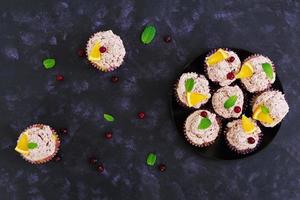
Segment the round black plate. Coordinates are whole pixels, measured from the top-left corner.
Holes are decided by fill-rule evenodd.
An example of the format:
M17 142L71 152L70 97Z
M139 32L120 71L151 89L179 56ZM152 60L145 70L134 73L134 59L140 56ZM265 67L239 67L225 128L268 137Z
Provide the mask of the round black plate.
M272 128L267 128L259 124L263 134L262 142L258 148L253 152L245 155L241 155L234 152L229 149L225 142L224 134L220 134L215 143L205 148L201 148L190 145L186 140L187 144L201 155L206 157L222 159L226 160L239 159L255 154L260 151L268 145L269 145L276 135L279 130L281 123ZM183 129L184 123L189 114L196 110L182 107L181 105L177 103L176 98L174 91L174 87L172 93L171 112L175 122L176 127L184 140ZM204 71L204 60L209 51L207 51L185 67L185 68L181 74L179 75L174 84L176 84L178 80L182 73L191 72L195 72L207 76ZM230 85L236 84L240 86L243 91L245 95L245 107L243 113L247 116L252 116L251 105L249 105L254 95L245 90L241 85L240 81L236 81ZM242 61L253 53L245 50L230 48L236 52ZM283 92L282 86L277 73L276 73L276 80L272 87L272 88ZM212 82L207 78L209 80L210 86L212 93L221 87L220 86ZM206 109L213 110L211 103L211 97L209 102L201 108ZM226 125L230 120L223 120L222 131Z

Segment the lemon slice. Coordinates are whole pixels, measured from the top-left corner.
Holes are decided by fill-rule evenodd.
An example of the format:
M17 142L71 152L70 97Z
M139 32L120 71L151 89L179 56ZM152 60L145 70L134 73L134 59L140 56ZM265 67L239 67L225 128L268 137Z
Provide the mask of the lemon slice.
M251 63L246 63L244 64L243 64L240 71L236 76L236 78L240 78L240 79L244 78L248 78L253 76L253 71L254 73L253 67L249 64Z
M249 134L255 131L255 126L253 122L247 117L244 115L242 117L242 127L245 133Z
M101 54L99 49L100 47L100 43L97 42L92 48L88 55L88 59L91 61L99 61L101 58Z
M17 145L15 148L16 151L22 154L27 155L29 154L28 143L28 137L27 133L23 133L18 140Z
M270 115L269 113L263 112L262 106L258 106L258 107L253 114L253 119L259 120L261 122L269 124L272 124L274 120L273 119Z
M187 102L189 107L191 107L198 104L198 103L202 102L208 98L208 97L209 96L205 95L199 93L193 92L187 92Z
M206 64L209 66L213 65L228 58L229 56L227 52L222 49L218 49L215 53L211 55L207 58L206 59Z

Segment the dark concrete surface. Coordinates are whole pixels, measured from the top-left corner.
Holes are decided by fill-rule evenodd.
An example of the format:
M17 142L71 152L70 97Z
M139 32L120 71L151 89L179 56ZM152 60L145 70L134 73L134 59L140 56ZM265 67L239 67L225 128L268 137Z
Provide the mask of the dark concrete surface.
M9 0L0 3L0 186L0 199L30 199L34 200L49 199L99 199L103 200L164 199L180 200L191 199L270 199L274 200L289 199L300 199L300 137L299 130L300 82L299 78L300 62L300 2L295 0L284 1L272 0L233 1L211 0L204 1L178 0L155 1L115 0L71 0L59 1ZM241 48L267 55L275 62L290 108L290 112L284 121L278 135L266 149L255 155L245 159L234 161L211 160L203 158L189 147L177 132L169 111L169 102L171 85L184 65L208 49L221 46ZM66 127L70 131L67 136L62 137L61 162L53 162L40 166L35 166L27 163L13 150L19 133L29 125L37 122L48 124L56 128ZM77 49L84 47L87 40L92 33L110 28L123 39L127 52L126 59L121 68L111 73L101 73L89 67L85 60L77 56ZM145 24L154 24L157 29L157 38L148 46L141 45L139 37ZM150 152L157 152L158 162L167 164L167 171L163 173L145 165L145 157ZM105 173L99 174L86 163L88 155L97 155L105 166ZM54 69L45 70L41 63L45 57L56 57L57 64ZM113 123L105 122L102 117L103 113L111 113L117 120ZM109 141L103 138L103 132L113 130L113 139ZM172 35L173 41L169 44L164 43L162 37L168 34ZM113 75L120 76L120 81L116 84L112 84L109 79ZM146 112L146 119L140 121L136 116L139 111ZM64 82L56 82L55 74L63 74L65 78Z

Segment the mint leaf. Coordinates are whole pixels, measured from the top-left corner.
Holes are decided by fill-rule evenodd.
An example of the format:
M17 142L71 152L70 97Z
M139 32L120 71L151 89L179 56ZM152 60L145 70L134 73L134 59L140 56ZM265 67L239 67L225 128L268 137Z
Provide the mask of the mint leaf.
M103 116L106 121L113 122L114 121L114 117L113 116L108 114L104 114Z
M193 78L189 78L191 79L187 79L185 82L185 86L186 92L191 92L194 86L195 82Z
M269 114L269 110L266 106L262 105L261 108L262 112L265 114Z
M147 26L146 26L141 35L141 39L142 43L146 44L150 44L154 38L156 34L156 28L153 26L149 25Z
M272 64L267 63L263 63L262 66L263 69L266 74L267 77L272 80L273 78L273 69L271 65Z
M153 153L149 153L147 157L146 163L148 164L146 165L153 166L155 164L156 160L156 155Z
M27 145L29 149L32 149L37 148L38 144L37 146L37 143L30 142L32 143L28 143L28 145Z
M206 129L210 127L212 123L210 119L208 118L202 118L198 126L198 129L203 129L201 130Z
M56 63L55 59L51 58L46 58L48 59L43 60L43 64L45 69L50 69L54 67Z
M235 105L235 104L237 100L237 96L236 95L232 95L234 96L231 96L225 101L224 106L227 110L228 109Z

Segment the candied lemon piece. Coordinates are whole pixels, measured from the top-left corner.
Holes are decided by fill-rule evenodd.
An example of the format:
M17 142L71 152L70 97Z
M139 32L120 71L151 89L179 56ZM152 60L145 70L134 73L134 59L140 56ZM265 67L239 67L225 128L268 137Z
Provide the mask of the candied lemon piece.
M88 55L88 59L91 61L99 61L101 57L100 48L100 43L97 42L96 45L95 43Z
M253 76L253 72L254 72L253 68L250 63L247 63L246 61L246 63L242 65L240 72L236 75L236 78L240 78L240 79L244 78L248 78Z
M227 52L226 51L222 49L218 49L218 50L207 58L206 57L206 61L205 61L208 66L214 65L215 64L228 58L229 56Z
M22 154L28 155L29 154L28 145L28 135L25 133L23 133L18 140L17 145L15 148L16 151Z
M208 97L207 95L199 94L201 93L191 92L187 92L187 98L188 106L191 107L198 104L199 103L207 99Z
M255 130L255 126L253 122L247 117L244 115L242 117L242 127L245 133L249 133L247 134L254 132Z
M258 107L253 114L253 119L259 120L261 122L269 124L272 124L274 120L273 119L270 115L269 113L265 112L263 112L262 106L258 106Z

